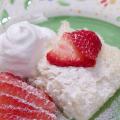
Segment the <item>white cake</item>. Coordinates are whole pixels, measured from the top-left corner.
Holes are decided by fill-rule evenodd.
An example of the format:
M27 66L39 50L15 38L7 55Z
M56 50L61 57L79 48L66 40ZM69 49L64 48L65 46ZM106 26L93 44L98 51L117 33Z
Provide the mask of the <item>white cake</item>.
M97 60L97 63L95 67L86 69L81 67L77 68L73 67L59 67L52 65L51 65L47 62L45 58L40 62L39 67L40 76L36 82L35 80L35 82L38 87L42 83L38 80L41 79L44 81L43 84L46 88L52 97L53 97L57 104L69 118L74 118L77 120L87 120L113 95L120 86L120 50L114 47L109 46L105 44L104 44Z
M37 80L33 82L39 87L44 86L53 98L56 103L62 110L64 114L70 118L74 118L77 120L88 120L93 114L97 112L102 105L116 92L119 87L120 89L120 51L118 48L110 46L102 42L102 48L97 59L97 63L96 63L95 67L88 68L78 67L60 67L53 65L49 64L45 56L46 56L46 54L42 60L40 60L38 68L39 72L39 76ZM59 34L62 34L61 30L63 31L67 30L68 31L73 29L69 29L69 24L65 22L64 22L61 28L60 29Z

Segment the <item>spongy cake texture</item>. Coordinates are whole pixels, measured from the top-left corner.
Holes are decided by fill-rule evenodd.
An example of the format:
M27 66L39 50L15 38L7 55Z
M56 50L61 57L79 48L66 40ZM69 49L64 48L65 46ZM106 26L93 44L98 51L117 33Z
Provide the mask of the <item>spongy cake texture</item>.
M69 67L59 67L52 65L49 64L45 58L44 57L39 66L40 77L37 79L43 79L45 84L44 84L46 88L51 95L59 106L68 117L72 118L76 118L76 120L87 120L105 103L116 91L120 86L120 50L117 48L109 46L110 45L103 44L103 46L98 58L96 66L93 68L88 68L88 69L80 67L81 68ZM39 83L36 82L37 86Z

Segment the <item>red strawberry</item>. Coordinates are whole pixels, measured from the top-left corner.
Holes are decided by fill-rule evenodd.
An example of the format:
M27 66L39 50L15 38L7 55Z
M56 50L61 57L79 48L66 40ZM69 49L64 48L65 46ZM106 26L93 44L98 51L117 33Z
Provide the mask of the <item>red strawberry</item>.
M41 108L41 107L51 112L55 112L56 111L56 107L54 103L49 98L48 94L42 89L37 89L31 86L26 83L21 81L20 79L19 81L19 77L15 77L15 76L8 73L7 74L5 73L0 73L0 92L8 94L22 99L28 102L29 103L33 104L33 106L35 106L39 108Z
M44 120L56 120L56 119L55 115L48 112L42 109L38 111L34 110L32 110L21 108L12 106L8 106L2 105L4 106L0 106L0 113L4 115L7 113L8 114L10 115L8 116L14 116L12 115L18 116L29 119L30 120L30 119L33 120L31 119Z
M98 54L101 49L102 44L101 43L100 39L96 34L95 32L87 30L78 30L76 31L75 31L71 33L64 33L63 37L66 41L67 40L73 44L73 45L77 50L80 54L90 59L96 60L95 59L97 58Z
M47 60L52 64L59 66L64 66L62 67L67 66L76 66L76 67L80 65L81 63L81 58L80 58L78 53L74 50L72 46L65 42L64 43L60 43L57 47L56 45L56 48L55 48L49 52L47 54Z
M29 88L29 89L29 91L35 94L35 93L40 92L38 93L45 97L49 99L49 95L46 93L45 92L43 89L38 89L34 88L33 90L33 87L29 85L30 86L28 87L28 84L24 83L26 82L21 82L24 81L21 77L17 76L14 75L14 74L6 72L1 72L0 75L0 80L2 80L7 81L5 80L13 82L14 79L14 83L18 85L19 87L19 85L25 87L23 88Z
M19 116L7 114L8 113L3 113L1 114L0 112L0 120L30 120L30 119L24 118ZM31 120L32 120L33 119L31 119Z
M31 120L35 119L40 120L56 120L56 116L51 112L55 112L56 111L56 107L54 103L49 99L49 97L45 91L41 89L39 90L33 87L22 81L21 81L22 79L11 74L7 73L0 73L0 120L23 120L21 119L27 120Z
M18 98L4 93L0 93L0 106L3 105L11 105L17 107L19 107L27 109L35 110L37 108L35 108L31 105L29 105L31 104L25 101L26 100L20 99Z
M0 75L0 80L4 79L5 80L10 80L8 79L17 80L22 80L22 78L18 76L13 75L12 73L6 72L1 72Z
M81 30L82 31L77 31L69 33L64 33L61 39L57 45L56 47L55 47L47 53L47 59L49 62L51 64L63 67L69 66L82 67L93 67L95 65L96 61L96 57L97 57L102 45L100 41L100 40L95 33L91 31Z
M5 81L7 80L1 80L0 83L0 92L9 94L11 95L22 99L25 100L30 103L37 107L41 108L41 107L51 112L55 112L56 110L55 104L45 97L43 96L47 96L42 93L41 91L41 94L39 90L39 92L34 88L21 81L15 81L11 80Z

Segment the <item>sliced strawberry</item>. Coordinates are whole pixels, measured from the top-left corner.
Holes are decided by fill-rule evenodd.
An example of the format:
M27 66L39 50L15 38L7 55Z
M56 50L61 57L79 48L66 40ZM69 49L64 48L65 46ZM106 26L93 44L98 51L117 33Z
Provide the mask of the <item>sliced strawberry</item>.
M95 32L87 30L78 30L70 33L68 32L64 33L63 38L63 39L68 41L72 43L75 48L76 48L79 53L87 58L95 60L97 58L98 54L101 49L102 44L101 43L100 39Z
M25 101L26 100L20 99L18 98L4 93L0 93L0 105L11 105L15 107L19 107L27 109L35 110L36 108L31 105L29 105L31 104Z
M77 53L73 48L72 46L67 43L63 42L65 43L61 43L57 46L55 47L57 48L55 48L49 52L47 54L47 60L52 64L59 66L64 66L62 67L67 66L76 66L76 67L80 65L81 63L81 59Z
M31 119L44 120L56 120L56 116L55 115L48 112L42 109L40 110L39 111L26 109L14 107L15 106L6 106L2 105L4 106L0 106L0 113L2 114L6 114L6 113L10 115L10 116L13 115L19 116L25 118Z
M1 72L0 75L0 80L5 80L10 81L14 80L15 84L17 84L19 87L19 85L25 87L23 88L29 88L29 90L31 92L35 94L35 93L39 92L39 96L41 93L41 96L43 96L47 98L49 98L47 94L44 93L46 92L42 89L38 89L34 88L33 87L29 85L29 87L28 86L28 84L24 82L21 81L24 81L21 77L13 75L12 73L5 72ZM18 83L18 81L19 81L19 82Z
M56 110L55 104L46 97L45 96L47 95L43 95L46 93L43 94L43 92L40 93L40 90L38 93L37 89L33 88L35 87L30 86L25 83L21 81L5 80L0 80L0 92L9 94L16 97L20 98L30 103L34 106L36 106L36 108L41 108L42 106L42 108L51 112L55 112Z
M102 46L101 42L99 38L94 32L86 30L80 30L76 31L68 33L64 33L56 47L55 47L47 53L46 57L50 64L51 64L63 67L69 66L82 67L93 67L96 63L96 59L100 50L101 50L101 46Z
M54 103L50 100L48 95L47 94L43 89L39 89L39 90L29 85L21 80L21 78L17 77L14 76L14 75L7 73L0 73L0 115L2 120L34 120L32 119L41 120L56 120L56 118L54 114L51 113L56 111L56 107ZM15 117L17 119L11 119ZM9 117L8 118L8 119L5 118Z
M22 78L18 76L13 75L12 73L6 72L1 72L0 75L0 80L4 79L5 80L10 80L8 79L17 80L22 80Z
M24 118L19 116L7 114L8 113L0 113L0 120L34 120L32 119Z
M37 89L31 86L24 82L22 82L21 78L10 73L2 73L4 72L0 73L0 85L1 87L0 92L4 92L10 94L14 96L19 97L29 102L30 104L30 102L36 106L38 107L42 107L47 110L51 112L55 112L56 111L56 107L54 103L53 103L49 97L49 95L42 89Z
M46 58L47 56L47 59L49 62L51 64L63 67L69 66L82 67L90 67L95 65L95 60L88 59L84 59L86 58L81 54L72 46L70 42L65 40L61 40L59 44L55 48L48 52Z

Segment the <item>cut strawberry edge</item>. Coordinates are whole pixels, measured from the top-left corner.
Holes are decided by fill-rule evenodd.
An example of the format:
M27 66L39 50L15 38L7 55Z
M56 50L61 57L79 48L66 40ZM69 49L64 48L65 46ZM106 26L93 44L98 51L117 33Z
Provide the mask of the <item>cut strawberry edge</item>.
M47 60L50 64L55 65L61 67L69 67L67 66L76 67L92 67L96 64L96 60L89 59L85 57L82 55L81 55L74 57L71 61L71 58L67 58L66 56L66 59L61 59L60 55L55 52L53 51L55 50L52 50L48 52L46 56Z
M15 107L19 107L27 109L36 110L36 108L26 101L17 97L15 97L11 95L5 93L1 93L0 91L0 105L11 105Z
M34 87L30 86L25 83L21 81L17 81L9 80L8 81L4 80L0 80L0 92L6 93L16 97L18 97L25 100L30 103L34 106L36 106L36 108L42 108L46 110L47 110L52 113L56 112L56 107L54 103L48 99L48 96L47 98L45 94L47 93L43 93L43 91L41 92L40 90L38 93L37 89L34 89Z
M5 113L0 113L0 120L34 120L32 119L24 118L16 115L12 115Z
M85 43L82 40L77 40L74 38L75 36L73 37L73 39L71 34L75 33L73 32L71 33L64 33L63 35L58 42L58 45L57 43L55 47L48 52L47 51L46 58L47 60L50 64L55 65L61 67L94 67L96 63L96 59L99 49L98 51L99 47L96 52L96 49L92 48L92 46L95 46L95 43L98 40L95 40L96 41L92 40L93 44L89 43L91 42L91 38L90 40L86 40L84 37ZM94 37L96 38L96 36L92 36L94 39ZM78 37L80 36L77 33ZM85 47L86 45L86 48L81 48L84 47ZM87 43L88 41L88 44L85 44ZM79 46L80 46L80 50L79 47ZM79 32L78 30L77 32ZM81 45L83 46L81 46L79 45ZM95 51L95 55L94 53Z
M18 80L22 81L22 78L19 76L17 76L9 72L1 72L0 75L0 81L2 79L7 80L11 79L14 80Z
M59 58L59 57L55 52L51 51L48 53L47 52L47 56L46 56L48 61L49 61L50 64L56 65L61 67L74 66L78 67L80 65L81 61L79 60L75 60L73 61Z
M76 30L76 31L69 33L71 32L65 32L62 37L62 40L68 41L80 54L85 56L86 58L94 60L96 59L100 50L101 50L102 44L100 40L100 39L95 32L87 30ZM89 54L87 53L86 52L85 48L87 43L83 43L86 41L82 42L83 41L76 42L79 41L74 38L76 36L77 38L77 34L80 32L83 34L82 32L87 32L96 38L93 39L91 46L92 45L93 46L92 49L94 46L95 50L94 48L95 51L93 53L93 49L91 50L90 48L89 51L90 51ZM77 43L81 44L81 47L77 45L79 44ZM89 55L90 54L93 54L91 55L93 56Z
M1 106L0 107L0 113L2 114L6 114L6 113L10 115L14 115L27 118L30 119L46 120L56 120L56 116L54 114L50 113L49 112L42 109L38 111L34 110L25 109L17 107L11 106L7 106L3 105Z
M48 52L46 55L46 57L49 63L55 65L62 67L72 66L76 66L77 67L81 65L81 61L82 59L70 44L66 41L62 41L58 42L58 43L57 47L56 47Z
M3 81L10 82L16 85L25 89L26 90L27 90L32 93L36 95L43 96L46 98L50 98L46 95L48 93L45 94L43 89L38 89L30 85L25 82L24 82L20 79L18 78L20 77L14 77L16 75L14 75L10 73L6 73L2 72L1 74L0 72L0 82L2 80ZM16 79L17 78L17 80L12 80L15 79ZM11 75L13 76L12 78Z

